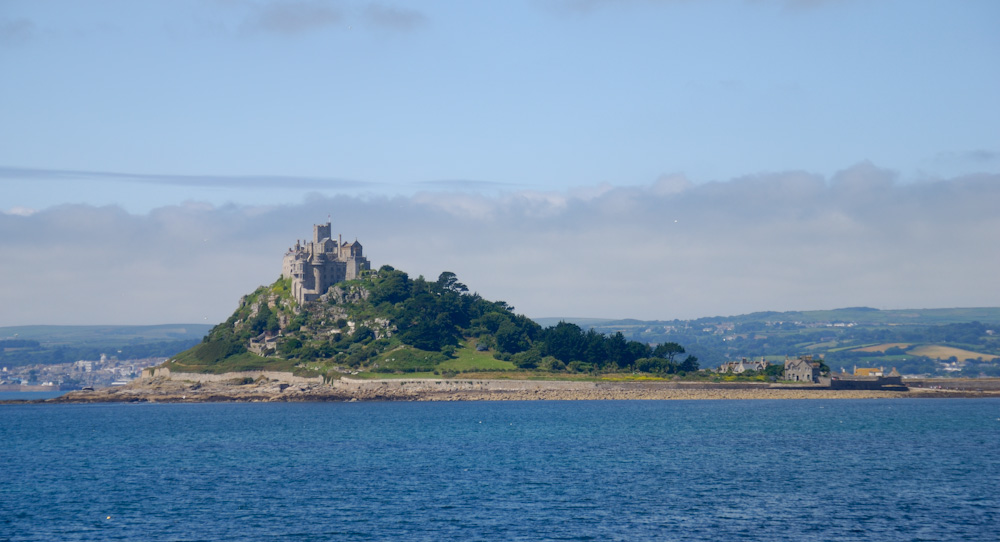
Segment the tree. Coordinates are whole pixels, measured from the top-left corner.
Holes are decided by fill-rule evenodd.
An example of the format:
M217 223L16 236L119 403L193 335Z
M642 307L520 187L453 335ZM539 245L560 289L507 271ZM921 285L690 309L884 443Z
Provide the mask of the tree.
M290 356L297 350L303 346L303 344L301 340L295 337L290 337L279 343L278 349L281 354L285 356Z
M372 304L377 305L383 301L393 304L401 302L407 299L410 295L411 284L407 273L395 270L391 270L384 273L380 272L381 279L374 285L372 293Z
M783 379L784 371L784 364L773 364L766 367L764 371L765 376L772 380L779 380Z
M523 352L518 353L511 357L511 362L515 364L518 367L524 369L532 369L536 368L543 358L538 351L533 349Z
M647 358L652 355L652 349L646 344L636 341L629 341L627 346L628 354L629 364L633 363L637 360L643 358Z
M447 271L443 271L438 277L437 284L440 288L447 291L464 292L468 292L467 286L459 282L455 273Z
M625 368L632 360L628 359L628 344L621 332L617 332L606 340L607 351L609 364L612 364L618 368Z
M583 333L580 327L572 323L560 322L555 326L548 329L543 335L543 339L545 343L544 353L566 362L582 358L584 344L583 339Z
M359 326L354 332L351 337L351 343L357 343L374 340L375 338L375 334L370 328L363 326Z
M276 333L280 329L277 317L271 310L267 303L262 303L255 317L249 322L252 333L255 336L265 332Z
M522 352L530 347L530 343L523 330L516 325L510 318L504 318L500 323L495 333L497 346L501 352L514 353Z
M583 360L592 366L599 366L605 363L608 357L606 341L606 337L592 328L587 331L584 337L585 346L585 350L583 354Z
M637 371L648 373L672 373L676 372L677 366L664 358L652 357L637 358L634 363Z
M661 343L654 348L652 354L655 357L664 358L673 363L676 355L685 353L685 350L682 346L675 342L669 342L665 343Z
M685 372L693 372L699 370L698 358L690 354L680 365L679 370Z

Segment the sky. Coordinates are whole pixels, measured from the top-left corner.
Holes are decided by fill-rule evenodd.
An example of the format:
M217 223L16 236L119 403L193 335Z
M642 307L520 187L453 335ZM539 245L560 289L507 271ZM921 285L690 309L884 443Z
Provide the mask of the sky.
M447 269L486 298L505 300L527 316L675 319L754 312L869 306L883 309L1000 306L1000 7L994 0L511 0L506 2L317 0L0 0L0 325L216 323L229 316L243 295L278 278L283 252L328 219L345 239L360 241L375 268L385 264L433 279Z

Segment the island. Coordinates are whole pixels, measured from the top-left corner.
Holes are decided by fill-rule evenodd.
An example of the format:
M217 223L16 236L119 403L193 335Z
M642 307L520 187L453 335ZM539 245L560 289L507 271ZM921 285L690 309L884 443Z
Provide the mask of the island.
M312 240L298 240L283 256L281 277L243 297L230 318L211 329L200 343L143 372L141 377L124 386L71 392L50 402L135 402L385 400L676 399L823 398L982 396L1000 394L1000 383L980 381L975 388L928 386L834 385L822 380L824 364L803 357L786 360L784 367L756 380L731 378L701 369L698 359L674 341L652 344L626 339L622 333L605 334L565 321L544 328L503 301L490 301L473 292L452 272L444 271L434 281L385 265L373 270L360 242L345 243L340 234L334 240L330 223L314 225Z

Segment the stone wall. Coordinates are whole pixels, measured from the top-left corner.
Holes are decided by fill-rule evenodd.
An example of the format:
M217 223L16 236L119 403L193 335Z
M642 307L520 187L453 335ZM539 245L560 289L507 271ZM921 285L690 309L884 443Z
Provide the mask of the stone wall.
M207 382L224 382L236 379L251 378L255 380L262 377L269 380L292 384L322 384L323 380L321 376L313 377L300 377L288 372L266 371L247 371L216 374L173 372L168 368L150 368L143 370L141 378L145 379L159 377L164 377L178 381Z

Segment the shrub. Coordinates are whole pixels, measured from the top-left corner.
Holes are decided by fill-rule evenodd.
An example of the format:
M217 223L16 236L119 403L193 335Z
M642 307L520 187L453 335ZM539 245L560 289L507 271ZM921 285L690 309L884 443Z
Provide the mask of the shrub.
M533 349L522 352L520 352L511 356L510 361L515 364L518 368L527 369L533 369L537 367L542 360L538 350Z

